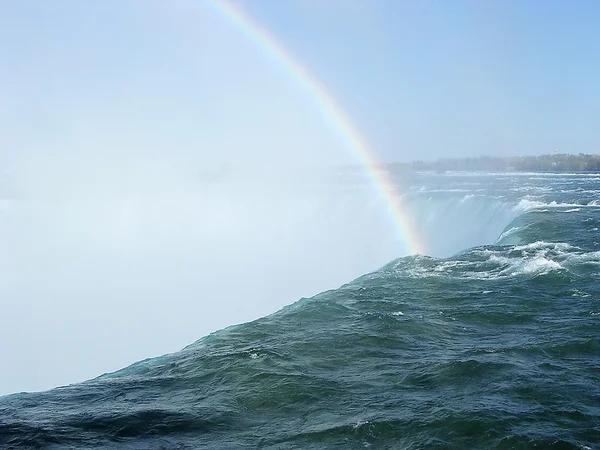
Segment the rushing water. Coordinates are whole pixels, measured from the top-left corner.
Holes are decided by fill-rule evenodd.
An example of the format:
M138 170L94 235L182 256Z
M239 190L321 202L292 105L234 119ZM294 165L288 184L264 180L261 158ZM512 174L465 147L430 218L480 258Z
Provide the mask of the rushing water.
M132 448L136 449L249 448L486 448L593 449L600 440L600 176L565 174L460 174L422 174L396 178L407 208L431 254L399 258L336 289L302 299L267 317L210 334L176 353L138 362L124 369L86 382L39 393L14 394L0 398L0 448ZM351 177L344 185L344 192L361 191L363 180ZM370 207L358 202L352 210Z

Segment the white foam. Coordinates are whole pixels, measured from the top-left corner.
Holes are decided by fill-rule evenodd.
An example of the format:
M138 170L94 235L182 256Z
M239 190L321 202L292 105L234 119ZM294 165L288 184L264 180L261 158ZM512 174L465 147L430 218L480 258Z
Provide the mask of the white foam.
M563 269L562 265L553 259L545 256L541 252L531 257L510 258L500 255L491 255L488 261L497 265L497 267L491 270L477 274L476 278L481 279L496 279L509 277L513 277L526 274L529 275L542 275L550 272L550 271Z
M398 275L416 278L447 277L474 280L484 280L499 279L524 275L536 276L559 270L567 270L579 264L600 264L600 252L582 252L580 248L571 245L567 243L550 243L542 241L500 249L481 249L473 250L469 255L476 256L476 260L423 258L414 260L408 267L400 260L395 267ZM484 291L484 295L492 291Z
M570 295L573 297L580 297L584 298L589 297L592 295L588 293L587 292L576 289L575 289L573 293Z
M513 227L506 231L501 234L497 240L499 241L509 236L522 229L522 227L516 226L517 227Z
M532 260L528 261L523 265L522 270L523 273L534 273L538 274L543 273L547 273L554 270L562 269L562 266L557 262L551 259L543 257L537 257Z
M533 200L528 198L524 198L517 203L514 208L517 211L525 212L535 210L539 211L543 207L547 212L548 208L573 208L596 207L600 207L600 202L596 201L593 201L587 204L571 203L560 203L555 201L549 202L545 202L537 200Z
M517 246L513 247L515 251L528 251L544 249L547 250L551 250L560 252L564 252L577 248L567 243L551 243L543 241L537 241L535 242Z
M600 264L600 251L596 251L594 252L590 252L570 254L566 258L569 263L576 264Z

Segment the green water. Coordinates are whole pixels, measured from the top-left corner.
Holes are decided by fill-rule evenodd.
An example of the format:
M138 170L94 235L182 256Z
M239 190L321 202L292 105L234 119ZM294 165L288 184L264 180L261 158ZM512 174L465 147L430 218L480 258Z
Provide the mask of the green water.
M473 176L463 178L432 177L426 190L416 190L411 206L432 198L440 205L466 195L452 191L457 185L486 186L473 210L480 212L495 201L514 214L508 223L498 223L504 213L488 215L488 226L500 229L499 240L468 248L450 257L412 256L398 259L343 286L295 303L268 317L213 333L175 354L139 362L118 372L80 384L35 394L17 394L0 398L0 448L48 448L221 449L252 448L515 449L594 449L600 441L600 209L595 202L600 192L600 181L593 177L551 176L534 179L499 175ZM442 194L434 194L442 186L449 188Z

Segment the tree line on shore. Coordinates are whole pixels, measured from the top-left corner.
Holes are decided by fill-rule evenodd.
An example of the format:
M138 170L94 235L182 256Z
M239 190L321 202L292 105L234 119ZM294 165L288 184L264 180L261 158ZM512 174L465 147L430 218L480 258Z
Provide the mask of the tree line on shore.
M600 154L581 154L549 154L537 156L524 156L502 157L483 156L466 158L447 158L434 161L415 161L411 164L391 164L398 169L420 171L495 171L518 172L600 172Z

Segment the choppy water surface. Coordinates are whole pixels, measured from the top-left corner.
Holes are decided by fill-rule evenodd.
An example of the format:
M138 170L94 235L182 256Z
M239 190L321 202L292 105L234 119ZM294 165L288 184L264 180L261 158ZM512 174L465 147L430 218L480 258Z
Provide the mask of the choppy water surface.
M267 317L210 334L177 353L139 362L122 370L83 383L39 393L10 395L0 398L0 448L133 448L137 449L248 448L403 448L594 449L600 440L600 176L565 174L449 174L424 174L396 178L407 208L433 255L402 257L337 289L301 300ZM344 184L345 194L362 188L358 177Z

